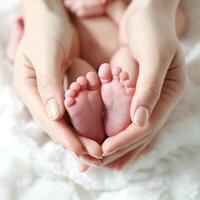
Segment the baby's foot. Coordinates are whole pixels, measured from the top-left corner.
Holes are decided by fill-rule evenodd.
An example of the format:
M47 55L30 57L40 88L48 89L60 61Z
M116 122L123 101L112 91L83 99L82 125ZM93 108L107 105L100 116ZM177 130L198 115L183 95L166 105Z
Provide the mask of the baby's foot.
M12 25L11 29L11 33L8 45L6 50L6 54L8 58L12 61L14 61L16 50L20 42L23 35L24 29L24 24L22 16L19 16L15 18Z
M102 143L105 137L103 128L102 115L103 104L102 102L99 87L100 89L100 83L99 78L95 72L88 72L85 79L85 77L79 77L75 82L70 85L70 89L67 90L65 94L65 106L67 110L70 117L72 123L74 127L79 134L83 136L94 140L98 142L98 143Z
M108 136L112 136L117 134L123 130L131 123L130 112L130 106L134 91L134 86L133 82L129 79L128 73L123 71L120 67L115 67L115 68L111 70L110 66L107 64L102 64L99 70L99 76L102 84L101 89L101 94L104 105L104 126L105 132Z

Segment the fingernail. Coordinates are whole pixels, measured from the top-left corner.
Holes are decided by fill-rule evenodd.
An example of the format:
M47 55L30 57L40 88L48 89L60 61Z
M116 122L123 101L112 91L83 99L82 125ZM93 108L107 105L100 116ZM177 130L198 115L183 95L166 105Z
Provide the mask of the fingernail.
M142 127L146 125L146 124L149 119L149 110L147 108L140 106L142 107L137 108L136 113L135 111L134 123L138 126Z
M113 151L108 151L107 153L107 151L103 153L102 157L103 156L104 157L110 155L114 153L114 149Z
M108 156L116 152L118 149L115 149L111 148L113 149L109 148L104 148L103 151L102 157L103 155L103 157Z
M50 119L54 120L58 118L60 115L60 110L57 100L55 98L51 98L53 99L50 99L47 103L46 107L47 113Z
M72 150L68 149L68 152L76 158L78 158L78 154L77 156Z
M100 156L94 155L90 155L97 159L102 159L103 157L101 154Z
M85 159L81 156L79 158L81 162L86 164L90 166L96 167L100 167L102 163L100 160L92 161Z
M100 156L95 156L95 158L100 159L104 158L103 157L102 155Z

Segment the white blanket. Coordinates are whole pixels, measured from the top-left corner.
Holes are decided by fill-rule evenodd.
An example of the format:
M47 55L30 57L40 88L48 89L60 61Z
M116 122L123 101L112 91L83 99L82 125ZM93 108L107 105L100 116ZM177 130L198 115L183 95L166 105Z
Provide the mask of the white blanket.
M16 13L18 4L17 0L0 1L0 15L1 19L0 24L0 200L64 200L68 199L73 200L90 200L94 199L101 200L117 199L133 200L200 200L200 25L199 21L200 17L200 1L197 0L183 1L183 5L188 16L188 31L182 40L182 43L185 51L189 77L188 85L188 89L183 100L179 104L164 127L160 132L158 142L155 148L150 153L139 160L120 171L114 171L102 168L94 168L83 174L79 173L78 168L78 160L68 153L61 147L53 143L32 119L22 104L16 97L11 87L12 73L12 66L3 54L9 33L9 24L14 13Z

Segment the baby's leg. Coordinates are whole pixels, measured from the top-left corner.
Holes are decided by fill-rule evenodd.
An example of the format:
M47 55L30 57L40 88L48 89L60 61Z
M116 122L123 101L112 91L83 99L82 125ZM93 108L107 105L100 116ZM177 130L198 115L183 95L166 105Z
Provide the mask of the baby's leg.
M116 25L109 17L103 16L101 17L87 19L83 19L74 17L75 19L75 23L78 30L80 40L81 52L81 57L88 62L97 69L100 65L101 64L105 62L109 62L109 61L112 56L116 51L118 48L118 29Z
M110 65L106 64L102 65L99 70L100 79L102 83L101 90L101 94L104 105L104 125L105 131L108 136L112 136L117 134L126 128L131 123L130 110L131 101L134 93L134 89L136 81L137 75L137 67L133 60L129 51L128 47L121 47L113 57ZM121 67L115 67L119 65Z
M105 137L103 126L102 117L103 106L101 97L100 92L100 82L96 72L88 63L80 59L75 59L72 63L67 73L68 81L71 82L69 89L65 92L65 106L67 110L72 123L77 133L83 136L94 140L98 142L98 143L102 143Z
M106 6L106 12L109 17L115 22L117 26L120 26L125 12L127 7L129 3L129 0L122 0L124 1L118 0L116 0L110 3Z

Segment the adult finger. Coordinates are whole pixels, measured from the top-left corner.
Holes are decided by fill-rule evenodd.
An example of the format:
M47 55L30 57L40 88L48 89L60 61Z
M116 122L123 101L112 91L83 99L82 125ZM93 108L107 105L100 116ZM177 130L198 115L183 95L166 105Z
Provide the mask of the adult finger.
M139 148L145 144L149 143L149 141L151 141L154 136L155 135L149 135L149 136L137 143L136 144L134 143L128 146L123 149L119 150L112 154L108 156L105 156L102 161L102 164L105 165L114 161L123 156L129 152Z
M80 172L83 173L85 172L90 168L89 165L83 164L85 163L81 163L79 167Z
M82 162L82 163L92 166L101 166L102 165L102 161L91 156L87 154L81 154L80 157L79 157Z
M46 49L43 53L44 55L40 57L40 62L34 63L33 64L38 66L34 66L37 84L37 88L42 101L49 119L53 120L57 120L62 118L63 116L65 111L64 106L64 85L63 87L64 73L65 73L63 65L61 57L63 56L63 52L59 51L60 47L53 47L48 51L48 55L45 54L47 54Z
M91 139L83 137L84 136L78 136L81 143L82 143L83 149L83 154L86 154L84 155L88 154L93 157L99 159L103 158L102 157L102 152L103 154L101 147L98 143Z
M147 126L143 128L139 127L138 128L135 124L131 123L125 130L114 136L107 138L102 145L103 155L104 156L110 155L133 144L136 145L150 136L153 131L151 127Z
M167 58L163 63L158 59L159 60L154 60L154 58L150 58L150 56L143 56L143 58L142 59L138 61L139 65L139 70L138 79L137 81L135 93L132 101L131 108L131 114L132 120L137 126L144 127L148 121L153 110L160 97L161 92L163 85L164 80L167 72L168 67L169 67L172 60Z
M72 129L68 127L64 119L61 119L57 121L53 121L48 118L41 99L40 95L38 94L37 85L34 75L34 71L33 70L30 66L30 64L28 60L25 56L21 54L21 55L17 57L14 70L14 82L13 82L16 90L19 96L24 103L25 104L32 115L39 123L45 132L57 143L68 149L73 152L77 155L80 155L82 152L82 146L80 142L76 136L74 134Z
M142 146L141 146L137 149L135 149L129 152L125 155L121 157L117 160L112 163L108 164L106 167L114 169L118 169L119 170L126 166L129 163L134 161L139 157L146 154L150 151L152 150L155 145L154 141L149 143L145 144Z
M132 158L133 160L135 159L137 154L144 148L144 144L142 145L137 148L130 151L118 159L110 163L105 165L105 167L112 169L119 169L117 168L123 164L121 163L123 163L127 162L129 158Z
M102 155L110 154L124 147L128 144L138 141L150 134L157 132L165 122L169 114L174 108L182 96L186 83L186 71L185 64L183 56L183 51L179 50L176 55L171 65L171 67L168 71L166 75L165 80L161 94L159 100L156 105L151 115L150 119L145 127L139 127L133 124L129 125L129 127L125 130L115 136L106 139L102 146L104 154Z

